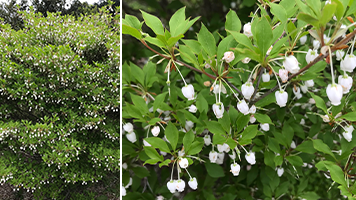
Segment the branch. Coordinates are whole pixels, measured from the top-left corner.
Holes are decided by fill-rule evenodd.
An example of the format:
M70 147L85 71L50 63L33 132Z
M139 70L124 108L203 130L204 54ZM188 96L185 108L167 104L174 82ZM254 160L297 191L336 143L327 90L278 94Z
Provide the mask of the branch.
M262 77L263 71L261 67L260 70L256 86L255 87L254 92L251 98L253 100L255 97L257 93L257 91L259 87L260 82ZM254 102L252 101L251 101L250 104Z
M224 79L228 85L238 92L241 96L243 96L242 92L234 85L231 83L226 79Z

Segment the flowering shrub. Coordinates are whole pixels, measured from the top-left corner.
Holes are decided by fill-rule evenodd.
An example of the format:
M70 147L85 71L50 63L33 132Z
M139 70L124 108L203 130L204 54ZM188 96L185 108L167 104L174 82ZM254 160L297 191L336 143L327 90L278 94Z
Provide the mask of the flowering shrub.
M1 24L0 39L0 57L1 61L0 76L0 176L2 184L6 182L34 193L36 199L69 197L67 191L74 191L79 185L85 185L89 182L96 182L104 177L115 175L118 179L120 151L119 141L120 70L120 62L119 15L112 17L105 6L97 15L85 16L76 20L71 16L61 16L57 13L49 13L45 19L40 13L28 12L21 13L25 28L16 32L8 25Z
M195 38L184 38L184 34L199 18L185 18L185 8L179 9L164 26L158 17L142 11L143 22L131 15L126 15L123 21L122 31L138 40L148 49L155 53L142 68L130 63L123 63L123 112L125 136L123 141L123 181L122 190L127 199L139 198L150 199L171 199L172 194L180 199L220 199L338 199L344 197L355 199L356 190L354 165L356 140L353 136L353 124L356 120L356 94L353 85L353 71L356 66L354 51L355 36L353 15L356 11L356 1L342 0L323 1L315 0L283 1L260 1L257 9L251 16L251 21L243 25L234 11L230 10L226 15L225 30L213 35L203 23ZM152 34L144 33L144 25L152 30Z

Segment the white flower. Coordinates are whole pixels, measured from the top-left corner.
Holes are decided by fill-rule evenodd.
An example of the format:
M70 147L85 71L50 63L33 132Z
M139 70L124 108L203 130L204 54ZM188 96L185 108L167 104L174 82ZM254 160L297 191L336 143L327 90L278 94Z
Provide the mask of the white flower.
M309 98L308 103L311 104L315 104L316 103L314 99L313 98Z
M305 125L305 119L302 118L300 122L301 125Z
M190 85L187 85L183 87L182 88L182 92L185 97L189 100L193 100L195 99L194 96L194 88L192 84L188 84Z
M308 92L308 87L305 85L301 85L300 88L301 86L301 91L304 93Z
M283 83L287 82L288 80L288 70L284 69L279 69L279 75Z
M247 57L243 59L242 62L242 63L247 64L249 63L251 59L248 57Z
M241 90L242 93L245 98L249 100L253 94L254 93L254 89L253 84L249 81L246 82L246 83L242 85Z
M131 176L128 183L125 187L126 188L127 188L132 185L132 179Z
M240 171L240 165L236 163L232 163L234 164L231 164L231 170L230 170L234 176L238 176Z
M161 196L157 196L156 199L157 200L164 200L164 197L160 195Z
M188 182L188 184L190 187L191 188L194 190L196 190L198 185L196 178L194 177L195 178L191 178Z
M353 80L352 77L351 77L346 74L342 75L341 74L338 78L338 84L342 86L343 90L343 94L345 94L349 92L351 87L352 87Z
M122 166L123 169L127 169L128 166L127 163L123 163Z
M284 61L283 60L283 65L285 68L287 70L293 74L297 73L300 69L301 68L297 65L299 64L297 59L292 55L291 55L287 57L286 57Z
M188 159L184 158L182 158L177 162L179 162L179 166L184 169L188 167L189 165Z
M159 135L160 131L160 130L159 126L154 126L151 130L152 135L156 137Z
M160 153L161 155L166 156L167 154L167 152L160 151Z
M277 173L280 178L283 174L284 173L284 169L281 167L282 168L277 168Z
M223 146L224 146L224 150L227 154L230 150L230 146L228 144L224 143Z
M255 156L255 152L249 152L249 153L245 155L245 159L248 160L246 161L252 165L254 165L256 163Z
M309 49L306 55L306 60L308 64L314 60L314 59L318 57L318 54L316 48L315 50Z
M133 125L130 123L126 123L123 127L125 131L129 133L133 132Z
M171 193L175 193L177 185L177 180L169 180L171 181L167 182L167 188L169 189Z
M185 187L185 183L184 180L179 179L178 181L177 179L176 188L178 191L179 192L183 192Z
M224 110L224 106L223 103L219 103L217 104L213 104L212 108L214 113L218 119L223 117ZM219 104L221 105L218 105Z
M178 152L178 156L182 157L183 155L184 157L185 153L184 149L179 151Z
M192 104L189 108L189 112L194 113L196 113L197 109L197 107L196 106Z
M249 109L247 103L246 104L245 100L242 100L238 102L237 105L238 110L245 115L249 114Z
M216 84L213 91L215 95L216 94L220 94L218 93L221 92L225 94L227 93L226 89L223 84L220 91L219 92L220 86L219 84Z
M343 95L343 90L341 85L337 84L332 84L334 85L328 84L326 91L328 97L332 105L337 106L341 104L341 100Z
M220 153L224 152L226 147L223 145L219 144L218 143L217 148L219 152Z
M325 115L320 117L324 120L323 121L327 123L330 122L330 119L328 115Z
M236 156L235 150L234 152L232 149L232 154L228 154L231 159L234 160L235 160Z
M306 82L305 80L305 85L308 87L313 87L314 85L314 81L312 80L307 80Z
M125 187L121 186L121 194L122 196L126 196L126 191Z
M221 165L222 164L223 164L225 154L223 151L222 153L218 153L216 163Z
M186 121L185 125L185 129L188 131L194 127L194 123L191 121Z
M328 36L325 34L323 35L324 41L325 45L326 44L330 41L330 37L326 37Z
M345 52L341 50L337 50L336 53L336 60L339 61L344 57L345 53Z
M263 123L265 124L260 124L261 129L264 131L269 131L270 128L268 123Z
M204 138L204 142L206 146L209 146L211 143L211 139L210 135L205 135Z
M234 53L231 51L226 52L224 53L224 57L221 59L225 60L226 63L229 63L233 61L235 57Z
M217 152L213 151L212 150L209 154L209 159L211 163L216 163L217 158L218 154Z
M262 77L262 81L265 82L269 82L270 81L270 77L269 73L263 73Z
M319 41L315 39L314 41L313 39L313 45L314 49L319 49L320 47L320 42Z
M280 91L276 91L275 94L276 99L277 103L280 107L285 107L288 99L288 93L283 90L278 90Z
M352 54L346 54L345 58L340 63L340 68L341 70L349 72L353 72L353 71L356 66L356 57Z
M304 45L306 43L307 39L307 35L305 35L301 37L300 40L301 45Z
M126 138L132 143L135 143L137 141L136 136L137 135L133 132L128 133L126 134Z
M302 98L302 96L301 91L299 87L296 87L292 89L293 92L297 98L298 99Z
M256 120L256 119L253 114L252 116L251 114L250 119L250 123L254 123Z
M254 114L256 113L256 106L254 105L252 105L249 110L249 113Z
M296 148L296 145L294 141L292 141L290 145L291 148L294 149Z
M350 125L345 128L346 130L342 133L344 138L349 142L351 142L352 138L352 132L354 131L354 127L351 125Z
M243 33L248 37L254 36L253 35L251 31L251 23L250 22L246 24L243 26Z
M148 141L143 140L144 146L150 146L152 145L147 142Z

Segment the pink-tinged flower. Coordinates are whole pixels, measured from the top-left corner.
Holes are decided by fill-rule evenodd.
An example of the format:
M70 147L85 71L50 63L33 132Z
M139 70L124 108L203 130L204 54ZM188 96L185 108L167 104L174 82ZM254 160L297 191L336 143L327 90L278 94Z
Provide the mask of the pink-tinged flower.
M234 163L230 165L231 169L232 170L230 170L234 176L238 176L240 171L240 165L236 163Z
M253 35L251 31L251 23L250 22L246 24L243 26L243 33L248 37L252 37Z
M344 75L340 75L338 78L338 84L342 86L343 90L343 94L347 94L350 90L350 89L352 86L353 81L352 77L351 77L346 74Z
M235 56L233 52L231 51L226 52L224 53L224 57L221 59L225 60L226 63L228 63L232 62L235 58Z
M255 123L256 121L256 119L253 114L252 116L251 114L250 119L250 123Z
M326 92L329 99L332 105L337 106L341 104L341 100L343 95L343 89L341 85L337 84L329 84L327 87Z
M242 100L238 102L237 105L238 110L245 115L249 114L249 109L247 103L246 104L245 100Z
M151 130L152 135L156 137L159 135L160 131L160 130L159 126L154 126Z
M218 119L223 117L224 109L224 107L223 103L219 103L217 104L213 104L212 108L214 113Z
M275 94L276 99L277 103L280 107L285 107L288 99L288 93L283 90L278 90L280 91L276 91Z
M353 71L356 66L356 57L352 54L347 54L344 59L340 63L340 69L344 71L350 72L354 72Z
M196 177L192 178L188 181L188 185L189 185L191 189L196 190L198 185L196 178L194 178Z
M279 69L279 76L284 84L286 82L288 81L288 70L284 69Z
M245 98L249 100L253 94L254 93L254 89L253 84L249 81L246 82L246 83L242 85L241 90L242 93Z
M193 100L195 99L194 94L194 88L192 84L188 84L190 85L187 85L183 87L182 88L182 92L185 97L189 100Z
M291 55L287 57L286 57L284 61L283 60L283 65L285 68L287 70L293 74L297 73L300 69L298 61L295 57L296 56Z

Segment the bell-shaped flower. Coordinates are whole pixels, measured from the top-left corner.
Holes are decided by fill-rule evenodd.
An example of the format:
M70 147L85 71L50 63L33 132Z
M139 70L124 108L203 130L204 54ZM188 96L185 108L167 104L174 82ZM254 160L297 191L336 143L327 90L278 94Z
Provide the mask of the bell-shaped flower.
M196 190L198 185L197 181L195 177L194 177L192 178L188 181L188 183L189 187L194 190Z
M185 188L185 184L186 185L184 180L180 179L178 180L177 180L176 184L176 188L178 192L183 192Z
M135 143L137 141L136 134L133 132L128 133L126 135L126 137L131 143Z
M255 123L256 121L256 119L253 114L252 116L251 114L250 119L250 123Z
M329 84L327 87L326 92L329 99L332 105L337 106L341 104L341 100L343 95L343 89L341 85L337 84Z
M216 163L221 165L221 163L222 165L224 160L225 154L223 151L222 153L218 153Z
M216 163L218 155L218 153L214 151L211 151L209 154L209 159L211 163Z
M313 87L314 85L314 81L312 80L307 80L306 82L305 80L305 85L308 87Z
M197 109L197 108L193 103L189 108L189 112L194 113L196 113Z
M190 85L187 85L183 87L182 88L182 92L185 97L189 100L193 100L195 99L194 94L195 96L194 89L194 88L192 84L188 84Z
M236 163L234 163L230 165L231 169L232 170L230 170L234 176L238 176L240 171L240 165Z
M351 54L347 54L344 59L340 63L340 68L341 70L349 72L353 72L353 71L356 66L356 59L355 55Z
M284 172L284 169L281 167L279 168L277 168L277 174L280 178L283 174Z
M326 44L330 41L330 37L329 37L325 34L323 35L324 41L325 45Z
M234 160L236 159L236 155L235 151L232 150L232 154L228 154L231 159Z
M349 92L351 87L352 87L353 81L352 77L351 77L346 74L342 75L341 74L338 78L338 84L342 86L343 90L343 94L345 94Z
M186 121L185 125L185 129L188 131L194 127L194 123L191 121Z
M351 125L350 125L346 127L344 132L342 133L344 138L349 142L351 142L352 138L352 132L354 131L354 127Z
M251 31L251 23L250 22L246 24L243 26L243 33L248 37L254 36L253 35Z
M283 90L278 90L280 91L276 91L275 94L276 99L277 103L280 107L285 107L288 99L288 93Z
M130 123L126 123L123 127L125 131L129 133L133 132L133 125Z
M325 115L320 117L324 120L323 121L327 123L330 122L330 119L328 115Z
M176 190L177 180L169 180L171 181L167 182L167 187L171 193L175 193Z
M296 147L296 145L294 141L292 141L290 145L290 148L295 149Z
M337 50L336 53L336 60L338 61L342 60L343 56L344 58L345 52L341 50Z
M230 146L228 144L224 143L223 146L224 146L224 150L227 154L230 150Z
M237 105L238 110L245 115L249 114L249 109L247 103L246 104L245 100L242 100L238 102Z
M313 45L314 49L319 49L320 47L320 42L319 41L315 39L314 41L313 39Z
M156 137L159 135L160 131L160 130L159 126L154 126L151 130L152 135Z
M205 135L204 138L204 142L206 146L209 146L211 143L211 139L210 135Z
M270 77L269 73L263 73L262 76L262 81L265 82L269 82L270 81Z
M225 146L221 144L217 144L217 148L219 153L221 153L225 151Z
M279 69L279 76L284 84L286 82L288 81L288 70L284 69Z
M294 74L297 73L300 69L298 61L295 56L291 55L287 57L286 57L284 61L283 60L283 65L287 71L288 70L290 73Z
M254 105L252 105L249 110L250 115L251 114L255 114L256 112L256 106Z
M220 86L221 85L217 84L215 85L213 90L214 94L219 94L219 92L221 92L225 94L227 93L226 89L223 84L220 90Z
M179 166L184 169L188 167L189 165L188 159L186 158L182 158L177 162L179 162Z
M308 92L308 87L305 85L301 85L300 87L302 92L304 93Z
M212 108L214 113L218 119L223 117L224 110L224 106L223 103L219 102L221 103L213 104Z
M256 162L255 156L255 152L250 152L246 154L245 157L245 158L249 164L250 163L252 165L254 165Z
M316 48L315 50L309 49L306 55L306 60L308 64L313 61L317 56L318 58L318 54Z
M254 89L253 84L249 81L248 81L242 85L241 90L242 93L245 98L249 100L253 94L254 93Z
M304 45L306 43L307 39L307 35L305 35L301 37L300 40L301 45Z
M120 191L121 195L122 196L126 196L127 193L125 187L123 186L121 186L121 193Z
M302 96L301 91L299 87L296 87L292 89L293 92L297 98L298 99L302 98Z
M228 63L232 62L235 58L234 52L230 51L226 51L228 52L225 52L223 58L221 59L225 60L226 63Z
M270 128L268 123L263 123L265 124L260 124L261 129L264 131L269 131Z

